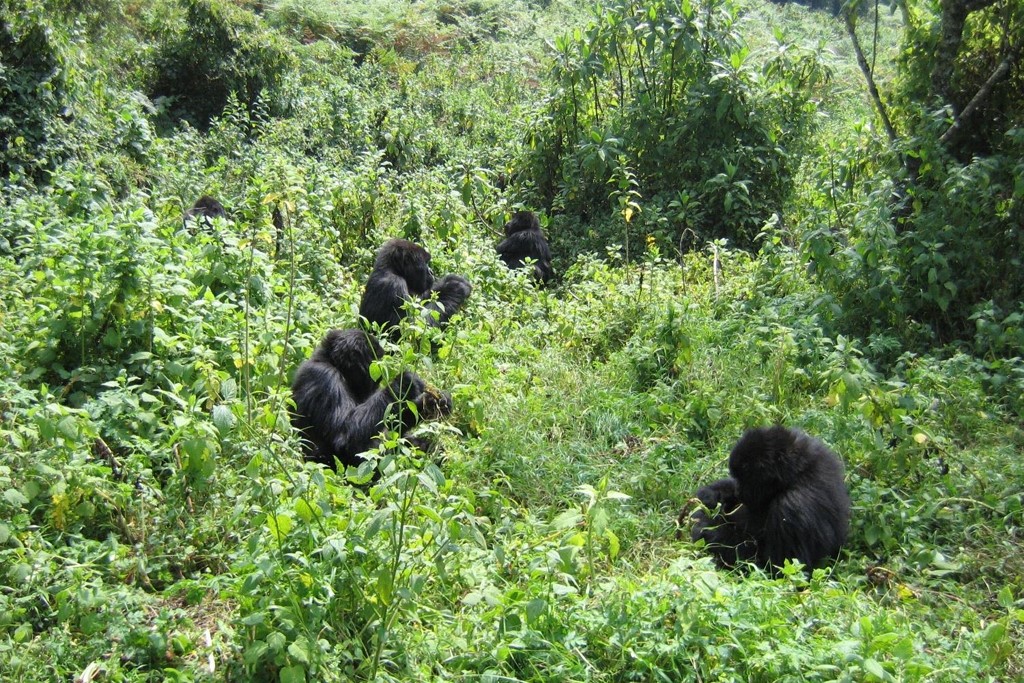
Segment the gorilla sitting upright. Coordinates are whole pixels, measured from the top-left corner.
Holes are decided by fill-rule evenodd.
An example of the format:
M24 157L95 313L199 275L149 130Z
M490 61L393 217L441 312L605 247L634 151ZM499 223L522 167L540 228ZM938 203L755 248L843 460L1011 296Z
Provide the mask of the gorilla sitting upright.
M426 318L431 325L442 326L456 313L471 293L472 287L466 278L453 274L447 275L436 283L429 265L431 256L425 248L405 239L390 239L378 250L373 268L365 288L360 305L360 314L368 323L377 325L386 330L395 330L404 316L403 303L413 300L423 300L427 311ZM437 299L432 301L432 295L437 292Z
M796 429L774 426L747 430L731 451L729 461L730 476L700 489L696 495L710 512L700 509L694 515L693 540L703 539L719 564L728 567L738 562L751 561L770 571L781 568L786 559L798 559L809 572L824 559L837 556L847 537L851 511L850 498L844 482L843 463L824 443Z
M421 419L436 419L450 414L452 408L451 395L427 388L423 380L408 370L385 387L379 386L370 375L370 364L384 355L380 343L364 331L355 329L329 331L311 357L298 367L292 386L295 408L291 423L303 434L305 458L334 468L336 459L344 466L358 466L363 460L359 455L375 446L379 434L390 420L404 434Z
M526 258L534 259L532 275L537 282L546 283L552 279L554 273L552 267L550 249L545 237L541 230L538 217L532 211L517 211L504 226L506 238L497 246L497 251L502 261L511 269L518 269L524 267Z

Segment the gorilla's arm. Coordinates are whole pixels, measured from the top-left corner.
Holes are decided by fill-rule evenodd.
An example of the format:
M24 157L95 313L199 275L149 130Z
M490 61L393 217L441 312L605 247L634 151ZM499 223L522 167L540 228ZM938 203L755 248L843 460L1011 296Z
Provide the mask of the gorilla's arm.
M346 464L356 464L355 456L369 449L389 415L399 423L403 432L413 427L424 405L424 382L412 372L405 372L387 387L377 389L363 402L356 401L337 368L327 362L308 362L301 366L292 385L296 407L296 426L313 445L313 460L333 466L334 456ZM414 401L417 407L415 412L409 408L407 401Z
M435 325L444 325L459 309L472 292L472 286L466 278L450 273L440 280L432 289L431 293L437 292L437 299L431 299L425 302L427 321ZM436 320L432 312L438 313Z
M513 268L521 267L523 264L522 259L523 249L520 243L523 241L517 237L522 233L518 233L506 238L497 245L496 250L500 258L508 267Z
M403 373L402 377L392 382L389 387L377 389L365 402L351 407L347 415L343 416L333 433L333 450L342 462L351 462L356 455L371 448L386 419L394 420L396 425L400 425L399 431L403 433L415 425L417 416L408 406L408 400L417 400L423 392L424 384L420 379L411 373Z
M722 567L733 567L736 563L753 560L756 554L757 544L749 529L750 524L748 512L740 503L737 482L730 477L712 483L699 489L696 494L703 507L695 512L692 517L694 525L691 531L691 538L694 542L703 538L707 549Z
M738 487L736 480L730 477L716 481L699 489L695 495L702 504L711 511L720 504L725 512L733 509L739 504Z

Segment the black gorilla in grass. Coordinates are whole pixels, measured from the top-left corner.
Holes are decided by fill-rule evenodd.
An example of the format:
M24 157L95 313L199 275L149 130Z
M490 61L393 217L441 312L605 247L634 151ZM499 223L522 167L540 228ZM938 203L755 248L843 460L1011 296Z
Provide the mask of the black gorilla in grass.
M772 570L782 567L786 559L798 559L809 571L825 559L837 556L847 536L851 512L849 495L844 482L844 469L841 461L824 443L798 430L775 426L748 429L732 449L729 460L730 477L713 483L699 490L696 495L710 511L698 510L693 516L692 539L703 539L719 564L729 567L738 562L752 560L761 567Z
M183 214L183 226L186 230L190 228L190 223L200 223L208 225L216 218L227 219L227 214L222 204L216 199L208 195L203 195L196 201L194 205Z
M533 258L533 276L539 283L547 283L554 277L549 246L541 230L539 219L532 211L517 211L504 227L506 237L497 247L497 251L502 261L511 269L518 269L524 267L526 258Z
M373 268L365 288L360 305L360 314L368 323L380 325L382 329L396 328L404 316L403 303L412 300L422 300L427 310L428 322L441 327L456 313L471 293L472 287L467 279L458 275L450 274L435 283L433 274L429 267L430 253L423 247L404 239L390 239L378 250ZM436 292L436 301L431 297Z
M382 357L383 352L378 341L362 330L353 329L329 331L309 360L302 363L296 372L292 387L295 408L291 422L303 435L306 458L334 468L336 458L343 466L358 466L363 460L359 455L375 446L377 437L386 423L397 425L403 434L422 419L436 419L450 414L452 408L451 395L428 388L420 377L411 372L404 372L385 387L379 386L370 375L371 362ZM415 406L415 412L410 408L409 401Z

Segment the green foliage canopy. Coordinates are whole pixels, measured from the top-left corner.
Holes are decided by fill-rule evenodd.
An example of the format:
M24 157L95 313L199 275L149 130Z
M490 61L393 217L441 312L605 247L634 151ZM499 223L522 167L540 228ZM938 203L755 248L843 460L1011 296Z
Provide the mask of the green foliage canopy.
M815 90L827 81L830 73L815 53L798 49L778 36L773 53L754 59L737 32L738 7L727 1L699 4L678 0L616 2L605 5L587 27L554 41L556 88L529 141L533 150L527 180L535 189L536 199L565 217L553 242L558 255L582 248L600 252L621 233L611 216L608 184L621 166L635 174L637 193L647 201L634 229L670 250L725 237L741 247L750 247L762 224L783 206L790 194L801 148L815 122Z

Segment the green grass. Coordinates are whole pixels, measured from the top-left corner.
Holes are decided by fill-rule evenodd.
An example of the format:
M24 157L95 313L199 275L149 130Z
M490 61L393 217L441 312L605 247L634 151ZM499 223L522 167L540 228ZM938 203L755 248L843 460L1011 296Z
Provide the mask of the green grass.
M46 187L12 183L0 202L0 230L10 246L0 264L0 680L242 681L453 680L520 681L1005 681L1024 676L1022 498L1024 431L989 362L946 348L926 354L877 349L837 332L831 299L812 282L784 222L767 226L757 257L717 244L675 260L634 245L630 266L581 253L549 290L505 270L493 250L504 215L525 196L514 182L502 190L498 174L516 169L530 119L547 85L536 61L501 62L498 56L534 48L500 36L463 53L417 61L404 54L355 67L321 44L292 78L293 118L262 120L235 106L203 134L187 129L152 142L138 159L116 145L100 167L71 159L55 168ZM330 327L351 327L376 245L396 234L416 238L432 251L435 273L462 272L475 284L465 312L431 344L411 333L397 350L403 364L455 396L452 418L426 427L441 445L438 462L395 444L382 458L385 474L375 487L360 487L303 460L288 421L289 375ZM699 484L725 475L728 451L745 427L775 422L801 427L828 442L844 460L855 511L849 541L840 559L809 577L793 566L779 577L720 571L675 523ZM88 149L150 125L139 107L111 113L79 91L74 106L90 112L76 142ZM206 189L225 199L233 221L194 237L180 229L180 211ZM532 3L539 32L578 10L568 3ZM796 7L762 6L755 13L790 24L806 18ZM270 211L286 215L284 234L275 234ZM95 86L108 95L123 92L100 75Z

